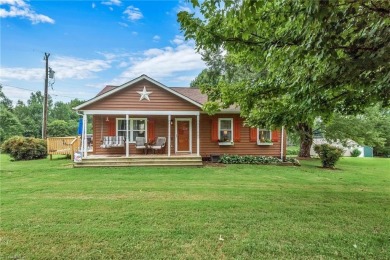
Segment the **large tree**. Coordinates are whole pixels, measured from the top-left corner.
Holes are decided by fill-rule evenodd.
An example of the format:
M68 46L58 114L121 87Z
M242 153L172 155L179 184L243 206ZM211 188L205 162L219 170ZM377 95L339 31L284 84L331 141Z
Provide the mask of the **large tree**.
M23 134L25 136L37 137L41 137L42 133L43 106L43 102L44 98L43 94L39 91L30 94L30 98L27 100L27 104L19 100L16 105L14 109L14 114L18 117L19 121L23 124L25 131ZM48 98L48 108L50 109L52 106L52 100L50 96Z
M0 143L1 143L10 137L18 135L22 135L24 131L24 128L17 117L5 106L2 104L0 104Z
M288 126L297 128L301 135L301 156L306 156L311 143L311 129L315 116L329 117L335 110L343 114L360 112L366 107L381 101L384 106L389 106L390 91L389 86L390 74L389 70L390 36L389 22L390 4L385 1L340 0L330 1L256 1L205 0L200 5L197 0L192 0L194 7L199 7L201 18L184 11L179 13L178 19L187 39L195 39L197 50L203 53L222 53L226 65L216 79L217 84L204 84L199 87L208 94L211 102L206 107L211 113L219 107L225 107L235 103L240 106L242 114L250 125L264 125L272 127Z
M362 145L372 146L376 151L380 151L384 149L390 149L390 109L381 109L378 105L376 106L367 108L362 114L354 115L343 115L336 113L333 116L329 121L325 123L323 122L319 124L319 127L324 134L326 139L333 141L340 141L346 144L350 139Z
M48 129L49 136L60 136L75 135L77 134L79 115L72 109L83 102L77 99L74 99L67 103L60 101L55 103L53 107L49 112L49 123L48 127L51 126L50 130ZM62 123L57 122L60 121L65 122L67 126L65 131L63 131ZM59 126L60 129L54 130L55 126ZM51 124L55 122L55 124Z

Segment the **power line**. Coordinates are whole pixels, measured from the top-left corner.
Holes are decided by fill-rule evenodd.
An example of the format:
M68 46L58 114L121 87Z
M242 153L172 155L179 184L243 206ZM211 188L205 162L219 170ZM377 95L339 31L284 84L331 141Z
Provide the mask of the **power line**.
M28 91L32 92L36 92L36 90L33 90L25 88L13 86L6 84L0 83L2 86L7 87L19 89ZM50 94L50 96L64 97L69 98L75 99L79 99L80 98L70 96L62 95L54 94Z

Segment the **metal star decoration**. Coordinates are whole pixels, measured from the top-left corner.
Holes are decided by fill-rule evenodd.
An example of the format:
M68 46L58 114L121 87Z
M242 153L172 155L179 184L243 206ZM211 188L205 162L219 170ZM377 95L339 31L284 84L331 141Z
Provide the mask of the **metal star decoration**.
M140 94L140 101L144 99L151 101L150 100L149 95L153 92L150 92L146 91L146 87L144 85L143 91L137 91L138 94Z

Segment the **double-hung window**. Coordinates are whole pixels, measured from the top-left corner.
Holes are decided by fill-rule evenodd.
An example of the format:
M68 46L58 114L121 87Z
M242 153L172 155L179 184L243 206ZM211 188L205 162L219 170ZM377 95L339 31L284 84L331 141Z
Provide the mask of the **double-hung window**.
M233 119L231 118L219 118L218 123L218 138L220 142L233 142Z
M258 143L272 143L272 134L271 130L267 129L258 129Z
M147 126L147 119L145 118L130 118L128 122L128 134L127 139L128 137L129 142L135 142L136 137L145 137L145 141L146 140ZM126 136L126 119L122 118L118 118L117 121L117 136Z

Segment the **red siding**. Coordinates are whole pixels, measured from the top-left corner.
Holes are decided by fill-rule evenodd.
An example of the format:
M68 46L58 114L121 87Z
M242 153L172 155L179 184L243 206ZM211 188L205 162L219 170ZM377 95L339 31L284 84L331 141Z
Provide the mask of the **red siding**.
M106 121L106 122L108 129L108 136L115 136L116 134L116 119L114 118L108 118L109 121Z
M265 146L261 146L257 145L257 133L253 129L246 126L242 126L242 120L238 115L232 114L214 116L213 120L209 115L201 114L200 119L200 150L201 156L206 157L212 154L227 154L250 155L263 155L280 157L281 143L281 135L280 130L274 131L272 133L273 145ZM105 116L93 116L94 152L96 154L125 154L125 148L100 148L102 136L108 135L108 126L105 122ZM233 118L233 123L235 126L234 132L236 132L235 137L239 136L239 142L235 141L233 146L222 146L218 145L218 118ZM148 140L153 132L149 129L152 129L151 124L154 125L154 131L155 137L163 136L168 138L168 116L148 116ZM196 116L178 116L172 117L173 123L176 118L192 118L192 153L196 153L197 147ZM175 154L175 124L171 125L171 154ZM140 154L144 151L136 150L134 144L130 143L130 154ZM285 155L286 151L286 132L284 138L283 154ZM166 155L168 152L168 139L165 151ZM215 132L217 137L214 142L212 138ZM115 116L113 116L111 120L115 122ZM235 125L241 124L239 128ZM214 126L215 131L211 131ZM240 123L234 123L238 120ZM254 141L252 138L254 132ZM116 116L122 118L124 116Z
M201 155L205 157L211 154L227 154L250 155L260 155L273 156L280 157L281 146L281 142L280 138L271 145L267 146L263 146L257 145L257 134L256 129L252 130L252 128L245 126L240 125L239 131L234 130L240 135L240 142L234 142L234 145L230 146L220 146L217 141L209 141L213 140L211 134L215 132L211 130L213 123L210 123L210 116L202 114L200 118L200 149ZM243 121L238 115L234 114L226 114L224 115L219 115L214 117L212 122L218 122L218 118L233 118L233 125L238 120ZM284 140L284 153L285 156L285 147L286 143ZM254 140L252 138L254 132ZM196 124L193 125L196 127Z
M172 93L146 80L143 80L130 86L93 103L82 109L85 110L114 110L121 111L125 110L146 111L202 111L198 106L194 105ZM149 96L150 100L140 100L140 95L138 92L143 90L144 86L148 92L152 92Z

